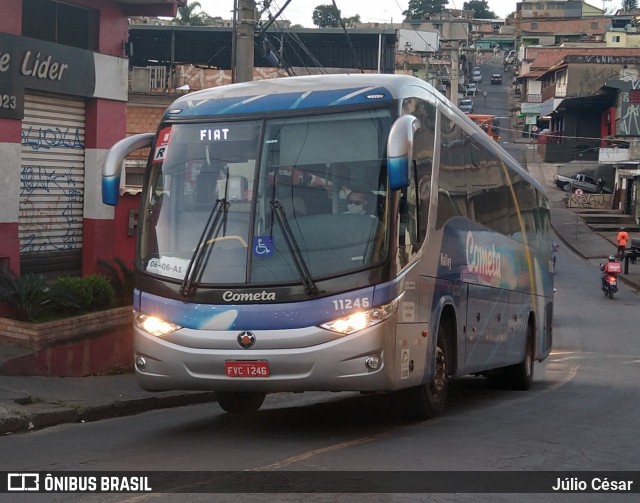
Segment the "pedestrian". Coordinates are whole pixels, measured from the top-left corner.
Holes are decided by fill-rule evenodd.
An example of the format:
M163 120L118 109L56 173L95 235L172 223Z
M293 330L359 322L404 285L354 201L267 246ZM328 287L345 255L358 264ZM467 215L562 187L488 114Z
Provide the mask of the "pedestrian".
M483 90L483 98L485 104L486 102L487 94L486 90Z
M628 233L624 227L621 227L617 235L617 242L618 256L621 261L624 259L625 252L629 237Z

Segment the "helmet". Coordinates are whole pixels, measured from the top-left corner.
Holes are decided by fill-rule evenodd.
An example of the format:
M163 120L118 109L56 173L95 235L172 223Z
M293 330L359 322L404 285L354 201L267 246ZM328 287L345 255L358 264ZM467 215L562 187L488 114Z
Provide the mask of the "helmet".
M615 261L616 259L615 255L611 254L610 256L609 254L608 260L611 262Z

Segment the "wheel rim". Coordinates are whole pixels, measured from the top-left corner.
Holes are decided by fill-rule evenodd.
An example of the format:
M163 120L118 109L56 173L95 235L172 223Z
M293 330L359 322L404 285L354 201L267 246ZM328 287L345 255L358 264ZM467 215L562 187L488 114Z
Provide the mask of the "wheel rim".
M534 363L532 341L530 338L526 347L526 373L528 379L533 375L533 367Z

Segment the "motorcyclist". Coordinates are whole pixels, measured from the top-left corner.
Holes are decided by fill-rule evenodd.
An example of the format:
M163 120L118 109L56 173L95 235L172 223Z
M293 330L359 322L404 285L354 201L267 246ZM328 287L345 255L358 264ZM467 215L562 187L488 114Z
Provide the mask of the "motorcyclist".
M605 290L606 286L606 278L607 274L611 274L618 275L621 271L621 267L615 255L611 254L608 258L608 263L600 264L600 268L603 273L601 277L602 283L602 290Z

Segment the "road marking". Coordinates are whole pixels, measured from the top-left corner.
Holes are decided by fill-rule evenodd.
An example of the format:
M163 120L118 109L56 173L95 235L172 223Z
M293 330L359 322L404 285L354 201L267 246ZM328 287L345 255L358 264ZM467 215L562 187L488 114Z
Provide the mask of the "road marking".
M323 448L305 452L300 454L272 464L248 470L246 471L262 471L277 470L298 462L308 459L314 456L347 448L358 445L365 444L386 436L386 432L385 434L376 435L369 437L362 438L329 446Z

